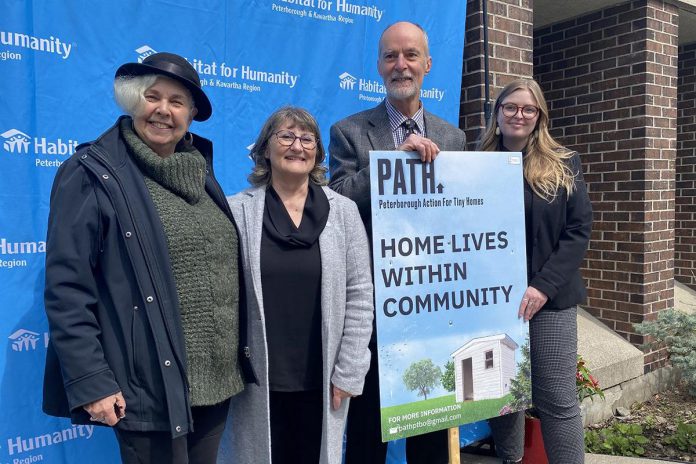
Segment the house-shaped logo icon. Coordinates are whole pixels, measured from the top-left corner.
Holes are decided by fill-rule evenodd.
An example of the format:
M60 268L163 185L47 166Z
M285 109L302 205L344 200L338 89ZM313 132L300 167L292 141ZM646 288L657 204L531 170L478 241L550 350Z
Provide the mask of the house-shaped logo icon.
M29 153L29 148L31 137L28 135L16 129L10 129L0 135L5 139L3 142L3 148L10 153L25 154Z
M345 72L338 76L340 80L340 84L339 85L341 89L346 90L353 90L355 84L357 80L354 76L346 72Z
M24 329L19 329L8 337L11 341L12 339L11 347L13 351L26 351L35 350L37 346L37 342L39 339L39 334L35 332Z
M135 50L138 54L138 62L141 63L144 59L153 54L158 53L148 45L143 45Z

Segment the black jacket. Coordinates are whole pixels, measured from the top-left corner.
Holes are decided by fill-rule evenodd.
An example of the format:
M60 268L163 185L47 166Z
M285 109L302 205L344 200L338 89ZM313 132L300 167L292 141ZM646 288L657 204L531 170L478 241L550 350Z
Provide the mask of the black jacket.
M533 240L532 245L531 274L528 278L529 285L539 290L548 296L548 300L542 309L563 309L584 302L586 295L586 287L579 271L589 242L592 224L592 208L583 178L579 155L574 152L569 160L571 169L575 175L575 190L569 198L566 189L561 189L551 203L532 193L531 223L533 234L526 240Z
M126 417L117 424L119 428L136 431L170 431L175 438L192 430L189 391L187 383L185 343L181 327L177 293L169 259L166 237L158 215L140 171L132 160L120 135L119 121L93 142L79 146L75 154L60 167L53 184L47 237L45 307L49 323L50 337L45 370L43 411L47 414L71 418L74 424L94 424L81 406L122 390L126 403ZM194 144L207 160L206 191L234 224L228 204L212 170L212 142L194 136ZM256 380L243 353L249 354L245 334L240 333L241 365L247 381ZM240 268L240 328L246 328L243 274Z

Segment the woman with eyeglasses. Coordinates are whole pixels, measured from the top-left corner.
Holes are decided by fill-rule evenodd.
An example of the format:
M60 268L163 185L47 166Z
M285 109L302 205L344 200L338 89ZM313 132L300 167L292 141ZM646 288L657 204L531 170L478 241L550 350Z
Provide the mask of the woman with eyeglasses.
M361 394L370 359L368 344L372 330L373 298L367 237L355 203L325 187L325 155L316 121L306 110L286 106L272 114L263 126L252 151L254 167L248 179L253 187L230 198L229 204L239 227L249 315L248 327L254 367L260 381L259 385L251 385L231 403L231 462L256 464L341 463L342 438L350 397Z
M580 268L589 241L592 223L592 210L582 172L579 155L556 142L549 133L548 107L539 85L532 79L518 79L504 87L495 102L495 111L478 145L480 151L506 151L523 152L524 197L528 286L520 302L518 316L530 322L530 350L532 377L532 401L541 419L544 444L550 463L575 464L584 462L583 426L576 394L577 330L576 321L577 307L586 297L586 289L580 273ZM524 412L518 412L490 420L498 455L509 463L520 462L523 454L524 428Z

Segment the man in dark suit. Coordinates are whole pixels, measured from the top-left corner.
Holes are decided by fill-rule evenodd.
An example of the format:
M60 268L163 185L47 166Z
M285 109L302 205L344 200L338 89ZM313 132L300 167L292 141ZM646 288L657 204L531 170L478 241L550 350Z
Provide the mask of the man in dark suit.
M453 151L465 151L465 134L459 129L425 110L419 94L422 84L432 65L426 32L418 25L408 22L398 22L386 28L379 40L378 69L387 91L387 98L375 108L358 113L340 121L331 127L329 150L330 158L331 188L356 202L369 235L372 231L370 197L369 150L391 150L418 151L423 162L432 162L440 150ZM372 358L362 395L351 400L347 429L346 464L385 464L386 445L381 442L379 391L376 352L376 341L374 330L370 346ZM407 460L409 464L443 464L448 462L447 431L439 431L407 439Z

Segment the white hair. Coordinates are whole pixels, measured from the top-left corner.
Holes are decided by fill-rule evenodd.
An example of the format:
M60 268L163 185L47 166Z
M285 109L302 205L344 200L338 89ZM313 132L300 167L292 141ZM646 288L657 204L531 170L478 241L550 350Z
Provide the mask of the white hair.
M144 74L146 75L128 76L120 76L114 80L114 98L119 107L127 114L131 116L136 116L144 100L144 95L147 90L155 84L158 79L167 79L178 83L177 81L157 74ZM195 106L193 97L188 89L183 86L189 98L189 105L192 110Z
M120 76L114 80L114 98L119 107L128 115L133 116L136 114L144 98L145 91L151 87L156 81L158 77L156 74L145 74L147 75L129 76Z

